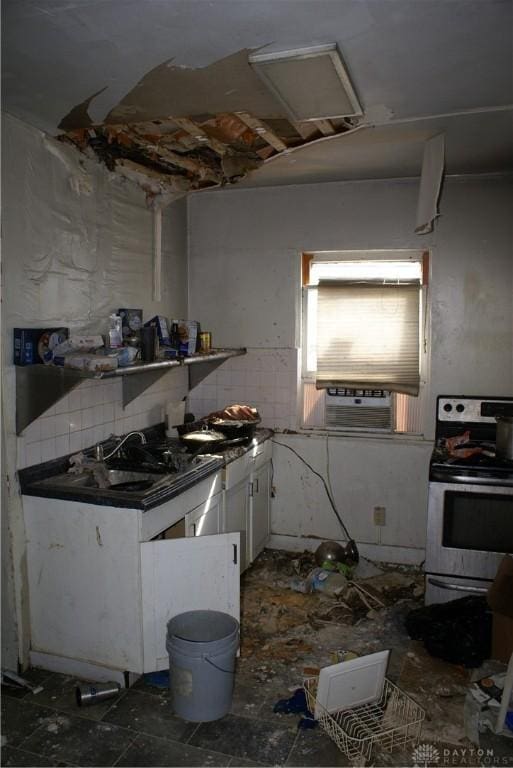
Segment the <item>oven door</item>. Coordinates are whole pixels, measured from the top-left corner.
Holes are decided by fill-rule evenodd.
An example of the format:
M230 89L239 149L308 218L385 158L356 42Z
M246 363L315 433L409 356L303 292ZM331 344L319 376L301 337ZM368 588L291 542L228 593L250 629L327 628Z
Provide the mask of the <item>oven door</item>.
M513 552L513 488L507 487L469 484L429 482L428 520L425 573L443 576L492 581L496 574L498 566L504 554Z

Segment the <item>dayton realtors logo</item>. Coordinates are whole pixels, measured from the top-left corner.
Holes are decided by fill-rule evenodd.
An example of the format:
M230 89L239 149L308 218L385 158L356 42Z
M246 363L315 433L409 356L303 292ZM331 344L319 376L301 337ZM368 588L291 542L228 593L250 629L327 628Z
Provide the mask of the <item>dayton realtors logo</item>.
M413 764L415 768L422 766L424 768L431 766L436 766L440 760L440 754L438 749L433 745L429 743L421 743L413 750Z
M475 766L513 766L513 754L496 756L492 749L484 749L476 747L447 747L441 748L429 743L420 743L413 751L412 755L414 768L440 768L444 766L465 766L469 768L475 768Z

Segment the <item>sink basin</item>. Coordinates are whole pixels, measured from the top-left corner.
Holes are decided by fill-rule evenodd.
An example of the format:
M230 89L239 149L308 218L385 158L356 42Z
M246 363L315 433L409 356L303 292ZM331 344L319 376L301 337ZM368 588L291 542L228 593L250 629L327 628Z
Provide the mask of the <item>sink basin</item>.
M154 506L169 497L176 495L215 471L222 466L222 458L218 456L204 455L193 458L185 454L185 459L176 466L167 466L164 462L160 463L156 471L144 466L139 467L135 462L117 459L115 465L103 464L89 465L80 473L63 472L33 482L28 492L33 495L41 494L53 498L68 498L72 500L84 499L89 502L117 506L139 506L143 509L150 508L148 504Z
M119 488L122 484L123 486L135 483L148 482L152 484L158 480L162 480L162 474L146 472L131 471L116 469L110 469L106 471L106 478L109 486Z
M81 474L61 474L41 481L42 485L55 487L76 488L94 488L108 490L131 491L142 491L147 489L157 482L163 479L163 475L158 473L143 472L114 469L106 469L96 474L87 471Z

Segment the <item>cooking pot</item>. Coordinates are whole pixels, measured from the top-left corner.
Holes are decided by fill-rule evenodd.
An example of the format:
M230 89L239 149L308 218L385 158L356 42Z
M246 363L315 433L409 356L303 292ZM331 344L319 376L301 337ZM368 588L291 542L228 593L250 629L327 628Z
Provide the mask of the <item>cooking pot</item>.
M495 417L497 422L496 433L496 453L497 457L510 460L513 460L513 416L508 416L498 415Z

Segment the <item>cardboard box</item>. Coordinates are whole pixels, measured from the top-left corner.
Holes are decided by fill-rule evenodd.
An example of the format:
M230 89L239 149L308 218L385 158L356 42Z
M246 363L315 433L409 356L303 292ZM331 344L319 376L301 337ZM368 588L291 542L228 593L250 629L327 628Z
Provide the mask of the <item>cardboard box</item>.
M513 558L507 554L502 560L493 583L489 588L487 597L488 603L493 612L492 635L492 658L503 662L508 663L513 650Z
M22 366L38 364L47 364L52 362L53 358L53 354L52 350L68 338L68 328L14 328L13 331L14 340L13 344L14 350L14 364Z
M193 355L197 351L199 327L199 321L187 320L173 320L172 322L178 324L178 332L180 341L179 348L179 354L184 356Z

